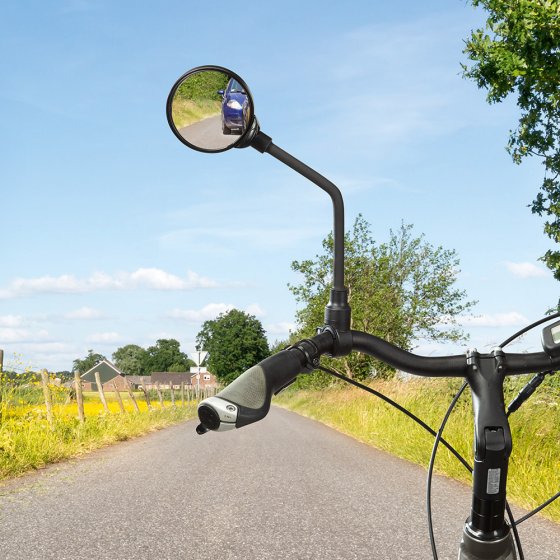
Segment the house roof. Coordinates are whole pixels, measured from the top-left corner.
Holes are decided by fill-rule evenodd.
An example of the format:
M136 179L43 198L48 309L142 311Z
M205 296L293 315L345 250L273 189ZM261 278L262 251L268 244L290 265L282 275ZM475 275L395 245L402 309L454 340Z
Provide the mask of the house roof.
M101 383L106 383L119 375L123 376L124 374L113 364L107 360L102 360L104 361L99 362L93 367L85 373L80 376L83 381L95 382L95 372L99 372Z
M170 383L168 382L179 383L184 382L191 385L191 374L187 372L153 372L151 376L152 383Z
M151 376L149 375L125 375L126 379L131 383L136 384L140 384L151 383Z

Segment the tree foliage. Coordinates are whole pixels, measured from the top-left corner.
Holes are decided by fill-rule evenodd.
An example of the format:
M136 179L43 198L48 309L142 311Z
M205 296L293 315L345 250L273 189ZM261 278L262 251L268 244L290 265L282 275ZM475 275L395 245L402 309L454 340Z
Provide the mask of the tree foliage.
M542 159L545 170L543 182L537 195L531 206L534 213L545 217L544 231L556 244L560 241L560 3L556 0L471 0L474 6L482 6L488 13L485 29L472 30L464 51L473 65L463 65L464 76L475 81L478 87L488 89L487 98L489 103L502 102L509 94L515 94L521 112L517 128L510 132L508 150L515 162L520 163L526 156L536 156ZM553 272L556 279L560 280L560 250L554 249L546 252L542 259Z
M128 375L148 375L151 373L148 369L148 352L143 348L134 344L129 344L117 349L112 355L113 360L116 366L123 372Z
M217 91L226 89L228 82L228 76L221 72L217 71L205 71L190 75L186 80L185 79L178 88L175 96L180 99L199 101L200 100L219 100L220 97Z
M372 237L369 224L362 216L358 216L351 232L345 237L345 282L349 290L353 329L369 332L405 349L411 349L419 338L435 341L459 341L465 337L456 323L456 317L468 311L476 303L465 299L467 294L455 286L458 272L459 261L454 251L432 246L421 236L413 236L413 226L403 224L397 232L390 231L389 241L377 244ZM298 338L312 336L316 328L323 324L324 308L328 300L331 286L333 238L331 233L323 242L324 252L313 259L292 262L292 268L303 275L302 284L289 286L297 301L304 306L297 312ZM361 354L354 353L338 362L348 375L363 379L371 374L388 375L391 370L385 365Z
M209 370L213 373L224 383L230 383L246 370L270 355L267 339L261 323L256 317L236 309L221 314L214 320L205 321L196 339L198 349L203 349L209 352L207 361Z
M82 359L75 359L73 362L73 367L72 371L77 371L81 374L86 372L93 367L98 363L106 359L103 355L95 352L90 348L86 357Z
M195 365L193 361L189 359L187 355L180 350L180 343L174 339L158 339L155 345L148 347L146 351L146 369L148 374L155 372L178 371L178 366L182 365L181 371L189 371L190 367Z
M119 348L111 355L116 366L127 375L149 375L155 371L164 372L169 371L180 372L189 371L195 364L180 348L180 343L174 339L158 339L155 344L146 349L134 344L129 344ZM87 358L73 360L73 371L78 371L82 374L93 367L97 362L107 359L102 355L89 349Z

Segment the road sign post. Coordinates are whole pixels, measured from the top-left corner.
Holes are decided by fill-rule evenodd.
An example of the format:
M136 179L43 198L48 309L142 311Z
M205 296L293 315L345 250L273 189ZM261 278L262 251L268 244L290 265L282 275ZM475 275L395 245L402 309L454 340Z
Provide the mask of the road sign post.
M200 393L200 383L201 365L207 357L208 353L209 352L201 350L197 350L191 354L191 358L195 363L197 371L196 370L197 376L197 395L201 394Z

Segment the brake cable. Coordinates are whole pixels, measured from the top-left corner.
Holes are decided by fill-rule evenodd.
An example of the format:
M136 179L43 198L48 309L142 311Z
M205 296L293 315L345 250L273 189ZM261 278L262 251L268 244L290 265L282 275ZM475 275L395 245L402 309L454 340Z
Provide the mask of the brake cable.
M538 372L525 386L519 393L515 399L508 406L507 416L516 411L534 392L543 381L546 375L551 375L555 373L554 371ZM560 317L560 311L540 319L518 331L503 342L500 346L502 348L509 344L514 340L539 325L556 318ZM515 525L522 523L549 505L560 497L560 491L547 500L524 516L515 522Z
M457 403L464 390L469 384L465 381L452 400L441 423L433 445L428 471L426 498L429 534L432 551L433 559L438 560L433 529L433 524L431 502L431 490L435 460L440 441L442 441L442 435L450 415ZM519 560L524 560L524 555L520 539L516 525L517 525L508 502L506 499L505 507L510 521L510 525L512 530L519 555ZM469 467L469 470L472 474L472 468Z
M514 334L507 339L498 346L502 348L509 344L514 340L520 336L524 334L530 330L541 324L549 321L556 318L560 317L560 312L558 312L547 316L525 327Z
M342 374L324 366L319 365L314 368L331 375L348 383L364 390L386 402L405 414L436 438L432 451L435 460L434 447L436 453L440 442L459 460L469 473L472 473L473 469L460 453L442 437L442 433L448 418L458 399L468 383L466 383L461 387L455 396L451 405L444 419L445 422L437 433L429 426L418 417L389 397L374 389ZM433 534L433 528L431 508L431 499L427 502L428 520L430 539L434 559L437 560L437 552L435 552L435 542ZM515 525L515 521L508 503L506 501L506 508L508 515L520 554L520 560L524 560L520 542ZM431 477L429 477L429 486L427 492L431 495ZM433 469L433 465L431 460L429 474Z
M433 526L431 510L431 483L436 454L440 441L463 465L471 473L473 469L462 456L442 437L443 430L451 413L467 384L463 385L455 395L437 433L418 417L385 395L367 386L328 368L319 365L316 368L366 391L383 400L408 416L435 437L429 468L427 495L428 521L432 551L436 560L437 558L433 533ZM543 381L545 376L555 372L547 371L536 374L520 392L508 407L507 416L516 411L534 392ZM539 506L516 521L506 500L506 508L520 557L520 560L524 560L524 557L517 529L517 525L525 521L549 505L560 497L560 491ZM520 330L500 344L501 349L530 330L541 324L560 317L560 311L540 319Z
M433 531L431 505L431 486L432 474L439 442L443 441L442 434L450 414L463 391L467 383L465 383L455 395L443 420L433 445L432 454L429 467L427 494L428 520L430 536L430 541L434 558L437 560ZM554 373L551 371L537 373L527 384L510 404L507 411L507 416L518 410L523 403L531 396L544 380L545 376ZM517 529L517 525L528 519L549 505L560 496L560 491L539 506L518 520L514 519L509 505L506 500L506 508L518 551L520 556L520 560L524 560L524 557L519 536ZM560 317L560 311L540 319L518 331L501 343L498 347L502 348L509 344L517 338L539 325L556 318Z
M395 401L378 391L368 386L335 371L320 365L314 367L315 368L331 375L346 382L364 390L383 400L405 414L436 438L437 432L424 422L418 417ZM472 472L472 468L468 463L456 449L444 439L440 438L441 442L463 465L469 472Z

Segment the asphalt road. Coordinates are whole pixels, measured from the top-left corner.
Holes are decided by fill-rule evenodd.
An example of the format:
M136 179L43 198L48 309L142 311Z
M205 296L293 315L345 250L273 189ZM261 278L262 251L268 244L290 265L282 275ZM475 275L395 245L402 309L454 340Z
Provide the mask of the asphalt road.
M239 135L226 135L222 134L221 116L217 115L202 120L178 130L184 138L189 142L194 145L205 149L216 150L222 149L228 147L239 139Z
M194 421L112 447L4 484L0 489L0 556L1 560L94 559L290 560L324 559L427 560L431 559L424 512L425 470L368 447L315 422L275 408L263 422L229 433L196 435ZM468 513L470 496L467 486L437 477L434 491L436 535L440 544L440 559L455 560L463 521ZM558 560L560 556L560 526L538 519L519 526L528 560Z

